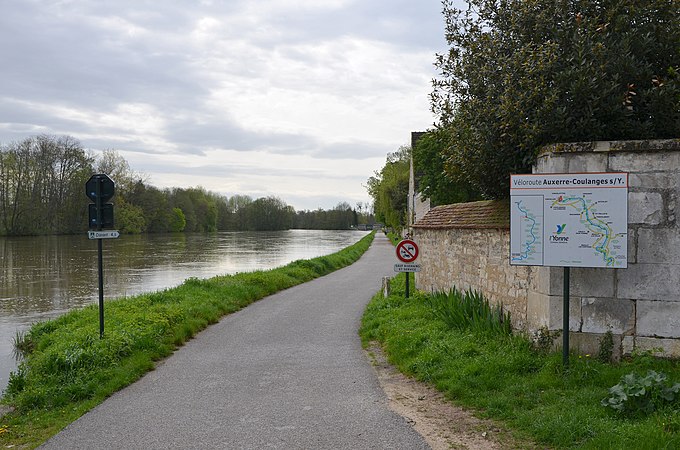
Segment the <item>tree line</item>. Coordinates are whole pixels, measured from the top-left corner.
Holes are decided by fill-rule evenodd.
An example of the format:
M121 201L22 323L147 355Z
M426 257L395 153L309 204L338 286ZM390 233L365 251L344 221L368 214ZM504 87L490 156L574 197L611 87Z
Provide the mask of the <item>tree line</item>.
M115 227L123 233L198 232L255 230L260 231L295 229L350 229L359 223L372 222L372 216L362 202L354 208L344 201L331 210L297 211L278 197L272 196L254 199L246 195L223 196L200 187L159 189L149 184L143 176L132 171L126 160L113 150L106 150L99 157L85 150L79 141L69 136L38 135L16 142L0 145L0 235L74 234L86 231L88 227L88 201L85 195L85 183L93 173L106 173L116 182L116 193L112 201L114 207Z

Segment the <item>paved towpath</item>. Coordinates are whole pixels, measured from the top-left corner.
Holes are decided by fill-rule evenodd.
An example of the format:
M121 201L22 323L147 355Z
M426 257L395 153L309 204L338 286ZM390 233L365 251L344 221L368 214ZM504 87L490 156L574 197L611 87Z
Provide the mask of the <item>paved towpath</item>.
M372 368L363 354L357 332L364 307L379 288L381 277L393 274L394 248L383 235L377 234L372 246L358 262L349 267L266 298L222 320L198 335L138 382L119 392L72 424L44 445L45 449L166 449L171 448L258 449L269 448L292 449L423 449L429 447L403 418L391 412Z

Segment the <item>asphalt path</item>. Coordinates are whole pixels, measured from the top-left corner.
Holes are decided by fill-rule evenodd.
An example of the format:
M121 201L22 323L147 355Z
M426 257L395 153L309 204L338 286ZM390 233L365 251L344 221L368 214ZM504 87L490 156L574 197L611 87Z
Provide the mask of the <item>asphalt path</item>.
M371 248L352 266L265 298L209 327L137 382L114 395L56 435L44 445L45 449L165 449L173 448L250 449L424 449L429 447L404 419L388 409L388 402L362 349L357 332L363 311L370 298L379 290L382 276L393 275L393 264L397 262L394 248L382 234L377 234Z

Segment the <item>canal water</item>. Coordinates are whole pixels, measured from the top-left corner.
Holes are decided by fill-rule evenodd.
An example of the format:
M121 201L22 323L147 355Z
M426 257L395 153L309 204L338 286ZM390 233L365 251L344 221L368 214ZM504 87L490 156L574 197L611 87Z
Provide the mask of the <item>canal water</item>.
M104 294L106 300L177 286L189 277L208 278L217 275L274 268L299 259L307 259L332 253L353 244L367 234L360 231L289 230L276 232L225 232L205 234L188 234L124 235L117 239L103 240ZM6 387L10 372L16 368L12 342L17 333L27 330L32 323L56 317L72 309L98 302L97 242L81 236L0 237L0 392Z

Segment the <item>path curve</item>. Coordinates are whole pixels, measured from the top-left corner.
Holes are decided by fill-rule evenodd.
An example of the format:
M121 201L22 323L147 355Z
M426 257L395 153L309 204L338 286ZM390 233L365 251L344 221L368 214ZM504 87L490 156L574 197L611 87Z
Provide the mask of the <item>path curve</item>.
M387 399L362 351L357 332L364 307L379 288L382 276L391 275L395 258L394 248L382 234L377 234L372 246L357 263L326 276L275 294L223 319L198 335L139 381L114 395L49 440L42 449L92 449L115 448L138 449L198 448L258 449L266 448L297 449L424 449L429 447L404 418L389 410Z

